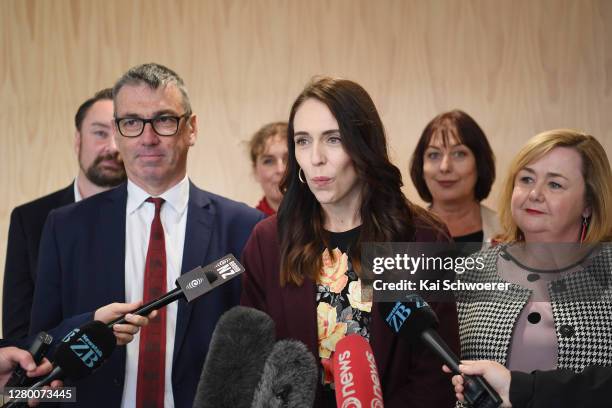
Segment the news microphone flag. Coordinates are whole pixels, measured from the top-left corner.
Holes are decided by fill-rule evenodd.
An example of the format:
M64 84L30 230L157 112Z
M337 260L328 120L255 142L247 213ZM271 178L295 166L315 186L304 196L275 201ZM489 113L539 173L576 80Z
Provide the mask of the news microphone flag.
M159 298L152 301L129 313L138 315L145 316L154 310L157 310L177 300L182 298L189 302L194 300L242 274L245 269L236 259L231 253L216 261L203 267L198 267L181 275L176 281L177 287ZM111 327L116 324L121 324L126 323L125 317L121 317L109 323L108 326Z
M337 408L356 408L360 407L379 408L384 407L381 383L373 352L369 343L363 337L356 334L351 334L337 342L333 358L333 373Z

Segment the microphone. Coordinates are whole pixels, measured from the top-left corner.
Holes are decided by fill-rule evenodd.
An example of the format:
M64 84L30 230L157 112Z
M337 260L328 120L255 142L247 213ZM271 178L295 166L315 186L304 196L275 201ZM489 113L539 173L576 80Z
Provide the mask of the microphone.
M314 356L302 342L295 340L281 340L275 344L265 363L262 375L253 399L252 408L311 408L314 404L317 379L318 375L317 366Z
M49 384L56 379L65 378L73 382L89 375L102 365L111 355L116 345L116 339L111 329L104 323L97 321L93 321L69 332L58 346L54 355L53 370L46 376L28 388L30 390L37 389ZM2 406L3 408L14 407L19 403L15 401Z
M198 267L180 276L176 281L177 287L159 298L151 301L135 310L131 314L146 316L151 312L159 309L181 298L190 302L243 273L245 269L236 259L231 253L216 261L203 267ZM121 324L126 323L125 316L116 319L107 324L109 328L117 324Z
M40 332L30 346L28 351L32 356L34 361L37 365L41 363L42 360L45 356L53 340L52 336L44 332ZM27 377L26 372L20 365L17 365L10 378L4 387L21 387L29 385L31 379Z
M384 407L381 383L373 352L369 343L361 336L353 334L345 337L337 343L333 359L333 371L337 406L342 408L357 407L380 408Z
M409 342L414 343L420 340L449 367L454 374L460 374L458 358L439 335L435 329L439 326L439 321L433 310L429 306L421 297L415 294L406 295L406 300L402 302L391 303L379 302L379 309L384 320L392 331ZM502 400L497 393L482 376L474 376L464 375L464 397L474 408L496 408L501 405Z
M269 354L272 350L275 340L275 325L271 318L265 313L255 309L241 306L237 306L222 314L214 330L194 400L193 408L250 408L254 392Z

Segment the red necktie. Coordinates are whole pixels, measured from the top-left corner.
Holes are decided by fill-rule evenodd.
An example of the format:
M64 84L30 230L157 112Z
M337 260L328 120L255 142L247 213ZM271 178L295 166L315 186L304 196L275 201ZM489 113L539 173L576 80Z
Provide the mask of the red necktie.
M137 408L156 408L164 406L165 364L166 329L166 308L158 310L158 316L150 321L146 327L141 328L140 333L137 385ZM166 257L164 232L160 217L160 211L165 199L159 198L149 198L145 201L155 204L155 214L152 222L145 266L143 297L144 304L157 298L166 293Z

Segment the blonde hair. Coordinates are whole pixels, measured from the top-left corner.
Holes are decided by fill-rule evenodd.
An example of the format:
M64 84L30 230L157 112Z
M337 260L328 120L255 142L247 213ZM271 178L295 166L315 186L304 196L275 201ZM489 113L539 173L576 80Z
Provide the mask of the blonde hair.
M531 162L538 159L557 147L566 147L574 149L580 154L582 161L582 173L585 183L585 200L592 210L588 228L584 242L599 242L609 240L612 236L612 173L607 155L603 147L593 136L569 129L557 129L541 133L531 138L519 152L513 161L504 183L500 199L499 216L504 232L498 239L503 242L524 241L524 235L515 222L511 213L511 200L517 173Z

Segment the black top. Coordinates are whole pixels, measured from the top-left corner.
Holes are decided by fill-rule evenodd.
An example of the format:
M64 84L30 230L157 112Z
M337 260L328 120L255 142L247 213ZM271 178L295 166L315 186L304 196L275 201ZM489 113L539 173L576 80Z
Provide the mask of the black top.
M329 246L333 251L337 248L341 253L335 253L336 257L346 255L348 259L344 275L347 277L338 279L346 279L342 288L326 285L320 282L317 283L317 292L316 299L318 308L320 303L325 303L337 310L337 322L341 324L346 324L347 328L346 335L351 334L358 334L369 340L369 334L370 312L361 310L352 307L349 297L350 287L350 283L358 280L358 275L354 272L350 258L350 249L355 244L358 239L361 228L360 226L344 232L328 232ZM322 375L323 387L323 402L320 408L332 408L336 407L335 391L330 385L325 379L325 374ZM324 356L319 354L319 365L322 366L324 360ZM336 262L341 263L338 259Z
M331 248L339 248L344 254L348 251L351 245L357 241L361 229L361 225L350 230L342 232L332 232L326 231L329 235L329 242Z
M460 236L456 236L452 237L455 242L467 243L474 242L483 242L484 238L484 234L483 230L481 230L468 234Z

